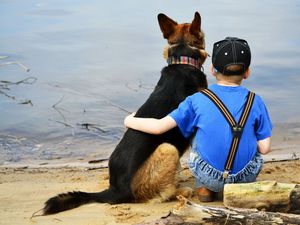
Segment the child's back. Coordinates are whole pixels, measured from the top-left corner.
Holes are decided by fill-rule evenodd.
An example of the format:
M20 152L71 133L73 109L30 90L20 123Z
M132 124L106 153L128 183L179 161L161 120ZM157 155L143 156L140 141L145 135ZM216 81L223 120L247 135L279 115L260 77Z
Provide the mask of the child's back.
M255 181L262 167L263 161L260 153L265 154L270 151L270 140L272 125L266 108L261 98L257 95L252 95L245 87L241 86L242 81L248 78L250 74L251 53L247 41L236 38L227 38L214 44L212 59L211 73L214 75L218 84L210 85L208 89L188 97L179 105L179 107L167 116L159 120L151 118L136 118L131 115L125 119L125 126L149 133L155 134L159 134L177 126L186 138L193 138L193 143L189 161L189 167L196 180L197 192L201 201L212 201L214 192L219 192L223 190L224 184L229 183L236 183L251 182ZM243 125L237 124L242 116ZM251 96L247 102L247 96Z

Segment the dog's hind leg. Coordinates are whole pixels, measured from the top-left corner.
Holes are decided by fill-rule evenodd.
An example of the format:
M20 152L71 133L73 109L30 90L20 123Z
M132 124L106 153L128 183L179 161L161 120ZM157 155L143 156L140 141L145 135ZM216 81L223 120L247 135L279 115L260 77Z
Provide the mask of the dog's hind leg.
M178 151L175 146L167 143L162 143L164 144L159 145L152 155L148 158L135 174L131 183L131 188L134 196L137 201L142 201L161 202L166 201L174 197L176 193L176 181L175 177L177 170L176 170L178 163L179 159L179 155Z

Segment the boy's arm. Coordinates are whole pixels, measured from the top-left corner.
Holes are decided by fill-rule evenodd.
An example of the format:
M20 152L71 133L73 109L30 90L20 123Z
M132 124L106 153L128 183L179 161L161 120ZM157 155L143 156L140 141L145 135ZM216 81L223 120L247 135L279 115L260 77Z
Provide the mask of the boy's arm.
M134 117L134 113L125 118L124 123L126 127L141 131L147 133L157 135L161 134L177 126L176 122L175 121L171 116L167 116L161 119L149 118L142 118Z
M257 144L258 144L258 149L260 153L264 155L270 152L271 148L271 139L269 136L268 138L261 140L259 140Z

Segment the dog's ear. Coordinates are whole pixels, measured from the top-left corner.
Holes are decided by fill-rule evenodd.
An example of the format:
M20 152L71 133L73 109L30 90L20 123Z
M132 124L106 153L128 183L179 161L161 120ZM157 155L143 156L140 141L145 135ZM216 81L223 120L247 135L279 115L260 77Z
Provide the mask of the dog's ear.
M198 37L201 30L201 17L199 13L197 12L195 12L195 15L190 27L190 33Z
M172 20L172 19L161 13L158 16L158 20L160 28L163 34L163 37L166 39L168 39L171 34L175 31L175 27L177 24L178 23Z

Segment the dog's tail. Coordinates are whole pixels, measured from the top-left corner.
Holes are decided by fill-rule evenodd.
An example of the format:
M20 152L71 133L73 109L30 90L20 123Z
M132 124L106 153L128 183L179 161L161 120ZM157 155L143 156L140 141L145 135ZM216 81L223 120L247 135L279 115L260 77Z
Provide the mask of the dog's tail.
M60 212L75 208L85 204L96 202L103 203L110 203L112 204L124 202L124 197L123 200L119 197L120 193L115 193L112 189L108 189L101 192L94 193L78 192L73 192L63 193L49 199L45 202L45 205L43 209L43 214L46 215L54 214Z

